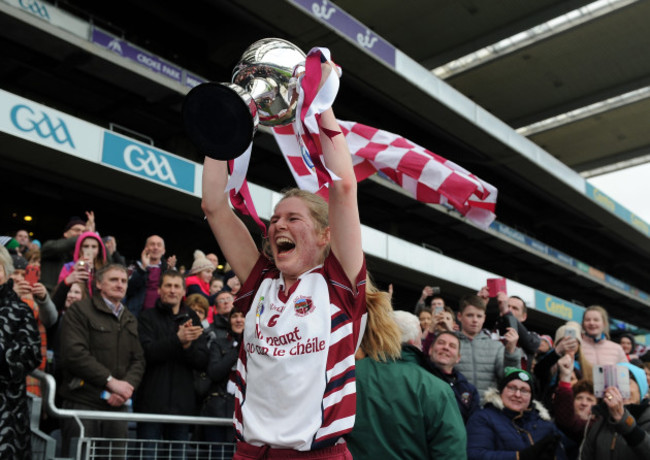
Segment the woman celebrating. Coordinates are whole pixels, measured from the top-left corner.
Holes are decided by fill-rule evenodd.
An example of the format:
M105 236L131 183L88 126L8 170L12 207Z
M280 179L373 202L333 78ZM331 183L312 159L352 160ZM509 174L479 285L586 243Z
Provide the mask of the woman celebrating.
M582 348L585 358L593 365L612 365L620 362L624 362L628 361L624 351L619 344L609 340L609 321L607 312L602 306L591 306L586 309L583 317L582 326L584 331L582 344Z
M351 458L342 436L351 431L354 423L355 405L354 354L361 332L362 317L365 312L365 264L361 243L361 233L356 191L357 187L349 150L332 110L328 109L320 115L320 139L326 168L339 178L329 185L329 205L317 195L299 190L288 191L276 206L270 221L265 254L260 254L244 224L231 210L225 192L227 173L226 162L205 158L203 175L203 209L219 245L242 284L235 307L246 314L242 351L238 360L235 414L235 429L239 442L235 459L256 458L266 455L291 459L314 455L312 451L319 450L319 458L338 459ZM329 64L323 64L324 74L330 70Z

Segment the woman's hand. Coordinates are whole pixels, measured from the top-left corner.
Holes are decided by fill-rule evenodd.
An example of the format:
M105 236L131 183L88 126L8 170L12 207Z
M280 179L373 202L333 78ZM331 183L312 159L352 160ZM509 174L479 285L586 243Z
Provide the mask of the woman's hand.
M557 363L560 377L560 381L567 382L571 383L571 378L574 367L574 360L571 354L566 354L559 359Z
M579 344L578 340L575 338L566 336L557 342L555 350L559 356L563 356L567 353L574 355L578 348Z
M35 283L32 288L32 293L38 300L43 301L46 299L48 293L46 287L41 283Z
M32 287L29 282L23 280L14 282L13 288L17 295L21 298L27 298L32 299Z
M615 422L619 422L622 418L625 411L623 402L623 398L618 388L614 387L608 387L605 391L603 398L603 400L607 406L611 417Z
M449 317L444 313L439 313L435 315L430 327L432 332L444 330L453 331L453 320L449 322Z
M89 277L89 273L85 266L78 262L75 265L73 270L64 280L66 285L69 286L76 282L83 282L87 281Z

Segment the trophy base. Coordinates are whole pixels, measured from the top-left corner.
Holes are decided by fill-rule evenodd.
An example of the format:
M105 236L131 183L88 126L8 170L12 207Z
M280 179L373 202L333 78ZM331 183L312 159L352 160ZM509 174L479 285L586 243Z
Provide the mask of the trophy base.
M183 102L182 113L186 133L192 142L203 155L218 160L230 160L236 158L246 151L251 142L256 129L256 113L251 115L251 110L257 110L246 103L238 92L226 84L212 83L199 84L187 94Z

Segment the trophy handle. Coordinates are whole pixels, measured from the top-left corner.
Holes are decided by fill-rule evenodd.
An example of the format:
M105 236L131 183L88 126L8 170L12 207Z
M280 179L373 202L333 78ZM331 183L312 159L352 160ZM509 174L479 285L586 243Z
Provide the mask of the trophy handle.
M194 87L186 96L183 103L182 114L186 132L192 142L202 154L211 158L221 160L231 160L243 154L250 144L256 131L259 122L256 104L250 95L239 86L231 83L221 83L209 82Z

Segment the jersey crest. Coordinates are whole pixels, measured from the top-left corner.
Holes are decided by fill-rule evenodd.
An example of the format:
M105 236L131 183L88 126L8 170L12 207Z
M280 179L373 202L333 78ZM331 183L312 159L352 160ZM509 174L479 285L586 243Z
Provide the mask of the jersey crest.
M296 315L300 317L304 317L313 311L315 307L312 301L312 298L308 296L298 296L294 301L294 310Z

